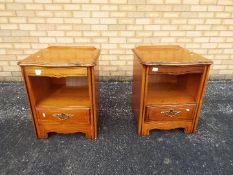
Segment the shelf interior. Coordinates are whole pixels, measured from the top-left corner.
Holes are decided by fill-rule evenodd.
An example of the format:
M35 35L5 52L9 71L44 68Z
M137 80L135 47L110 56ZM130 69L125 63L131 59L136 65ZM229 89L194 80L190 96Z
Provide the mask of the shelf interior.
M91 102L89 94L89 90L88 81L87 77L65 77L61 78L43 77L36 77L32 76L31 78L30 76L30 83L32 87L33 96L34 96L36 103L36 108L66 108L85 107L89 107L91 106Z
M90 101L88 93L88 89L83 87L58 87L56 88L52 88L46 97L45 97L38 101L37 105L35 106L40 107L70 107L68 108L77 107L83 107L90 106Z
M159 75L149 75L148 80L148 88L146 98L146 105L161 104L195 104L196 102L198 89L200 84L201 74L193 74L177 75L173 75L161 74Z

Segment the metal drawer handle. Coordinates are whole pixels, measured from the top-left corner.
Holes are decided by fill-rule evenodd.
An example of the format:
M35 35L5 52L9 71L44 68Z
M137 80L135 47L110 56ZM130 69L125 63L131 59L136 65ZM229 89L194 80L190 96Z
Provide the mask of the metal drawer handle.
M178 111L171 109L168 111L162 111L161 114L164 114L170 117L176 117L174 116L181 112L182 111Z
M65 120L73 116L73 114L57 113L59 114L53 114L52 116L56 118L59 118L61 120Z

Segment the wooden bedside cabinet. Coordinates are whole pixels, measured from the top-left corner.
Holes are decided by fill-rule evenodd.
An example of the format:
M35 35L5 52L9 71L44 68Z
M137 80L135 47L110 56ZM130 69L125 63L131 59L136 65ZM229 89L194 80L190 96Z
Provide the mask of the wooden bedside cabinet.
M96 138L97 134L98 94L98 87L95 79L98 79L98 59L100 51L93 47L61 47L50 47L43 49L36 53L19 62L21 68L25 86L27 93L31 110L32 118L37 139L38 138L47 138L49 132L61 133L66 134L80 132L85 133L86 138Z
M195 130L197 125L203 97L208 77L209 70L212 63L212 61L178 46L141 46L133 49L134 55L133 80L132 90L133 92L133 109L137 122L137 133L142 136L149 135L149 131L153 129L161 129L166 130L180 128L184 128L185 133L193 133Z

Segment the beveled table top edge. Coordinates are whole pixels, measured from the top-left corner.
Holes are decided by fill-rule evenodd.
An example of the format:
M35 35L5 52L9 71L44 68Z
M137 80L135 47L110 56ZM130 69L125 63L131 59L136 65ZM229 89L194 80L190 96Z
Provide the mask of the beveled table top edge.
M191 52L188 50L179 46L180 45L145 45L141 46L139 46L135 48L132 49L132 51L137 57L140 63L147 66L159 66L157 65L163 66L161 65L168 66L177 66L194 65L209 65L213 64L213 61L202 56L193 52ZM163 47L170 48L168 47L183 49L189 52L199 56L203 58L203 59L201 62L200 60L194 61L181 62L171 61L172 62L164 61L143 61L143 59L137 51L138 48L141 48L139 47L143 48L156 49L160 49L158 48ZM165 59L166 61L166 58Z
M21 60L17 62L17 65L22 66L20 67L27 66L33 66L50 67L91 67L97 65L97 60L100 55L100 49L93 47L76 47L70 46L72 47L66 46L51 46L40 50L36 52L31 55L30 55L24 59ZM43 62L34 62L26 61L24 60L30 57L30 56L35 55L39 53L43 50L51 48L60 48L58 47L69 48L73 48L84 49L86 48L95 49L97 53L93 58L93 61L91 62L85 63L87 62L72 62L66 63L68 62L61 63L63 62L59 63Z

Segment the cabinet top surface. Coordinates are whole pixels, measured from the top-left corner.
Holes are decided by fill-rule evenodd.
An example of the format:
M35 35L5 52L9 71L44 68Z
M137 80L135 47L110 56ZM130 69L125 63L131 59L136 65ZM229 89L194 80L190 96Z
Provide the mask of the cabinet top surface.
M97 60L100 53L100 50L95 48L96 47L68 47L56 46L52 46L41 50L37 52L18 62L18 65L23 66L44 66L59 67L80 66L93 66L95 65Z
M145 65L197 65L201 64L205 65L212 64L212 60L207 59L202 56L192 52L177 45L170 45L166 46L140 46L133 49L134 54L138 57L141 63Z

